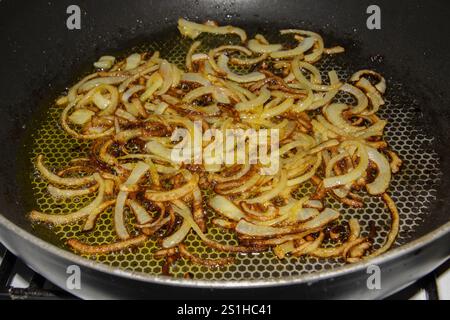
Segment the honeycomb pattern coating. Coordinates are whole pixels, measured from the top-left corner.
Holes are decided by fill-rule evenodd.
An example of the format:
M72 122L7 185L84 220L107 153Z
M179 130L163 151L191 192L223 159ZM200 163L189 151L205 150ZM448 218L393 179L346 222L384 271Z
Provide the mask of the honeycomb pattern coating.
M413 104L407 104L394 93L402 91L402 85L388 81L388 91L386 97L386 104L378 113L381 118L389 120L385 132L385 138L393 150L399 153L404 162L401 172L393 177L390 188L390 193L397 204L400 215L400 231L395 246L408 242L413 236L414 231L425 219L429 219L429 208L436 197L436 187L441 177L437 154L427 146L432 145L433 139L414 120L420 115ZM343 262L336 259L320 259L312 257L292 257L282 260L277 259L271 252L254 254L243 254L237 255L235 264L216 269L195 265L183 259L178 260L171 268L171 273L178 278L187 274L197 279L226 280L244 280L285 277L317 272L341 266ZM45 121L41 123L34 136L34 146L29 156L32 162L38 154L44 154L49 168L64 168L70 159L85 156L89 147L89 142L77 141L68 136L58 125L61 108L51 106ZM365 205L362 209L347 208L333 199L327 199L329 205L342 213L342 222L354 217L360 221L363 234L367 234L369 224L374 223L378 230L374 245L376 249L382 245L390 227L390 216L381 199L377 197L364 196ZM85 257L107 264L128 270L160 275L163 262L154 258L153 254L159 247L156 240L148 240L144 246L123 252ZM86 233L82 231L82 222L56 227L54 231L61 241L74 237L91 244L100 244L114 242L115 237L112 225L112 208L99 215L94 231ZM32 190L38 210L56 214L68 213L82 207L92 200L91 195L70 200L55 200L46 192L47 183L35 172L31 172L30 178ZM156 41L141 48L149 51L160 50L161 56L183 68L187 50L192 42L176 36L169 41ZM203 258L215 258L228 256L203 245L200 238L191 232L184 241L191 252ZM354 70L349 70L337 57L327 56L318 65L324 79L327 79L327 72L334 69L342 80L346 81ZM237 244L236 238L232 233L209 224L208 236L216 241L229 244ZM202 45L198 52L223 44L238 44L234 37L201 36ZM304 183L297 192L298 196L311 193L314 189L310 183ZM350 104L354 102L351 96L341 93L336 100ZM248 72L248 68L233 68L237 72ZM131 214L127 214L131 228L133 218Z

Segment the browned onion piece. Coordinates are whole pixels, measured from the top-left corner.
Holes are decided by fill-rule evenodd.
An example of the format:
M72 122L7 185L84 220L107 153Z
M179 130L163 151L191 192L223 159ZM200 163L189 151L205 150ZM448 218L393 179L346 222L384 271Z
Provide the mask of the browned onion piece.
M156 191L150 190L145 193L145 197L149 200L158 202L171 201L184 197L187 194L192 192L197 185L199 178L197 174L193 174L191 180L186 183L186 184L179 188L168 191Z
M245 59L235 57L231 58L230 61L232 64L243 65L253 65L261 62L268 58L268 54L265 53L259 56L260 57L250 58Z
M89 245L82 242L76 239L70 239L67 241L67 245L76 251L82 254L90 255L105 254L113 252L121 251L128 248L142 245L146 241L148 237L145 235L140 235L135 237L109 244L97 245Z
M382 197L391 214L391 228L388 234L386 241L382 247L373 252L369 255L364 257L365 259L372 258L376 256L380 255L387 251L394 243L399 231L399 214L395 203L392 199L387 193L382 193Z
M29 217L32 221L43 222L57 225L61 224L65 224L79 220L84 218L90 214L94 210L103 202L105 187L104 181L98 173L94 173L94 179L99 183L99 188L97 196L90 204L83 208L77 211L67 214L48 214L40 212L35 210L31 211Z
M352 75L351 79L350 80L354 82L355 82L361 79L361 77L365 75L369 75L377 77L379 81L375 86L380 93L384 95L386 88L386 82L384 78L378 73L372 70L369 70L365 69L359 71Z
M240 201L240 206L249 218L256 220L263 221L267 221L273 219L279 214L279 210L273 206L268 206L268 207L266 211L262 211L254 210L251 206L251 205L246 202L242 201L241 203Z
M192 194L193 194L193 216L194 220L203 232L206 230L206 225L203 208L203 201L201 191L199 187L195 187Z
M359 260L361 260L360 259L369 248L370 250L371 244L368 242L364 242L360 244L355 246L349 250L349 257L347 258L347 262L355 262Z
M304 223L298 225L283 227L276 227L252 224L244 220L240 220L235 230L239 233L250 236L263 237L274 237L287 234L302 232L309 229L314 229L323 226L339 217L339 213L331 209L327 208L318 215L312 219Z
M291 234L269 239L260 239L254 238L246 239L246 241L256 246L272 246L279 245L288 241L294 241L302 239L308 235L316 232L320 230L320 229L316 228L318 229L312 229L302 232L295 234Z
M211 179L220 183L227 182L240 179L241 178L249 172L251 168L251 165L247 163L242 165L239 171L232 175L224 177L220 175L216 174L211 174Z
M180 244L178 247L180 253L182 257L189 260L195 264L203 265L208 267L212 267L212 268L226 265L230 264L234 262L234 258L230 257L229 258L215 259L205 259L198 257L194 255L188 251L184 244Z
M199 236L205 244L211 247L222 251L229 252L257 252L265 250L265 248L257 247L236 246L232 245L228 245L222 244L208 238L201 230L197 224L196 224L191 215L188 214L188 212L182 210L178 212L184 219L188 221L193 229ZM176 204L179 202L175 199L174 203Z
M68 186L79 186L87 184L92 182L95 180L94 175L89 176L85 177L75 178L63 178L56 175L44 166L43 161L43 155L38 155L36 162L36 167L44 178L50 182L54 184Z
M318 248L322 242L324 238L324 233L320 232L319 236L313 241L305 243L296 248L292 251L291 252L292 255L299 256L308 254L312 252Z
M95 222L98 216L99 215L110 206L114 205L116 201L114 198L113 200L109 200L104 202L92 211L90 213L88 216L83 228L84 231L88 231L93 229L95 225Z
M229 229L234 230L236 226L236 223L225 219L215 218L212 221L213 224L220 227L227 229Z
M389 155L391 159L390 165L392 174L393 173L395 173L399 172L402 164L402 161L394 151L388 150L387 152Z
M192 60L192 56L193 54L201 44L201 42L200 41L196 41L192 43L191 47L190 47L186 57L186 67L188 71L193 71Z
M323 258L327 258L341 256L346 248L354 247L356 245L361 243L367 239L359 238L360 232L360 225L356 219L350 219L349 222L350 234L346 242L341 245L336 247L326 248L316 248L311 254L315 256Z
M189 232L191 228L189 221L184 219L183 221L176 231L171 234L171 235L167 237L162 240L162 247L167 248L173 247L181 243L185 238ZM173 212L178 212L176 211L180 208L174 208ZM190 210L186 206L185 210ZM170 226L169 229L170 231Z
M221 34L221 35L226 34L235 34L240 37L242 42L246 41L247 36L244 30L236 27L230 26L220 26L208 24L200 24L188 21L184 19L180 18L178 21L178 28L181 34L189 37L193 39L197 38L201 33L206 33Z
M95 172L95 168L94 168L90 166L75 165L70 167L69 167L58 171L57 174L58 176L63 177L70 174L70 173L74 173L78 174L83 173L91 173Z
M69 198L82 196L90 194L94 192L98 189L98 184L96 184L84 189L63 189L50 185L47 188L49 193L55 198Z
M178 247L172 247L174 248L162 249L157 251L152 255L156 258L159 259L170 256L174 255L178 253Z
M334 46L336 47L326 48L324 49L324 53L327 54L332 54L341 53L345 52L345 49L343 47L339 46Z
M170 222L170 217L161 215L155 222L143 226L139 226L139 225L136 227L141 227L143 233L149 236L153 235L156 232L161 228L166 225Z
M144 207L140 205L137 201L129 199L128 199L126 203L132 210L136 217L137 222L142 225L148 223L153 220L153 219Z
M63 111L61 115L61 125L65 131L75 138L84 139L91 139L91 140L100 138L108 136L113 134L114 133L114 129L113 127L109 128L105 128L102 132L90 134L82 134L77 132L71 128L67 122L68 114L71 109L76 105L73 104L69 104Z
M142 162L138 162L123 185L121 185L121 190L118 194L114 212L114 225L116 233L119 238L123 240L128 239L130 236L125 225L124 216L124 208L128 196L128 188L136 186L139 181L145 174L148 171L149 167L146 163ZM124 186L127 189L123 190Z

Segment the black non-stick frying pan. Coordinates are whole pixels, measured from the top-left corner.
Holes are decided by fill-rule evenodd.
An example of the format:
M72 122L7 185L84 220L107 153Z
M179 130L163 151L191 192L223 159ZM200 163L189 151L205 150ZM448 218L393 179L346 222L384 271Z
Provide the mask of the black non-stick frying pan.
M84 298L217 298L221 297L284 298L379 298L384 297L435 268L448 257L450 234L450 154L449 150L450 126L449 44L447 40L450 29L447 19L450 7L445 1L375 1L381 10L381 30L369 30L366 24L369 1L293 0L231 0L153 1L149 0L121 1L4 1L0 3L1 74L0 83L0 143L2 156L0 160L0 241L37 271L61 287L66 289L67 267L72 264L81 267L81 288L70 292ZM42 118L42 110L61 92L83 73L92 62L105 53L115 53L140 44L154 42L164 46L164 35L173 35L178 17L201 21L210 19L243 27L250 31L272 31L291 26L314 30L324 35L326 43L344 45L347 51L342 61L343 70L374 69L384 74L388 81L388 103L383 114L392 124L387 130L391 146L398 151L405 161L403 171L393 184L391 192L399 207L402 223L395 248L374 260L345 266L329 264L319 260L282 264L256 257L246 259L228 274L197 272L202 276L193 279L171 278L136 269L95 262L80 257L56 246L48 234L34 232L25 214L33 204L32 195L26 187L30 182L30 160L28 150L42 136L30 134ZM81 29L69 30L66 25L68 6L74 4L81 8ZM369 289L366 283L373 263L381 269L381 289ZM374 205L356 213L366 220L382 221L383 215Z

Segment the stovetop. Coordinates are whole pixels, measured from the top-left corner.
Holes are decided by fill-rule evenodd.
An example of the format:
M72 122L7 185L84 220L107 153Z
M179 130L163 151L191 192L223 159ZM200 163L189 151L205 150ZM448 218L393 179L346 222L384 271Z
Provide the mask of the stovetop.
M9 299L37 299L41 300L52 299L79 299L60 288L59 288L31 269L17 257L0 244L0 300ZM387 299L400 300L450 300L450 260L447 260L445 263L431 273L402 289L389 297Z

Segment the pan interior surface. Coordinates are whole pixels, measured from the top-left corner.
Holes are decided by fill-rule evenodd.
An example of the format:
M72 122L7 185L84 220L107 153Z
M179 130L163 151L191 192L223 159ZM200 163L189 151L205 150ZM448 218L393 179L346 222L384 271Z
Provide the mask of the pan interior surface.
M399 82L388 78L388 87L385 99L386 103L378 113L380 118L388 120L384 138L403 161L402 170L392 178L389 193L398 206L400 217L400 230L395 246L399 246L415 239L417 228L431 218L431 205L436 200L437 190L441 177L439 159L433 147L434 139L417 119L421 117L419 108L415 105L413 97L406 95L404 86ZM37 127L31 128L33 144L27 151L30 162L30 173L27 194L32 195L34 206L37 210L57 214L67 213L83 207L93 199L89 196L65 200L57 200L51 197L47 191L47 184L35 170L32 164L38 154L43 154L49 167L57 169L65 167L70 159L86 156L89 151L90 142L75 140L59 127L59 119L62 109L56 106L51 106L45 111L46 115ZM286 277L318 272L344 266L344 262L337 259L329 259L288 257L280 261L271 251L257 254L238 254L234 264L216 269L195 265L184 259L177 260L170 268L170 273L177 278L188 276L195 279L214 280L251 280ZM359 219L362 229L362 237L374 232L374 249L381 247L385 240L390 228L390 215L381 198L363 195L365 206L359 209L347 207L330 197L325 200L328 205L342 213L341 221L347 221L351 218ZM151 274L161 274L164 264L163 260L156 259L153 255L160 247L155 239L151 239L143 246L130 251L85 257L123 269ZM90 244L107 244L115 241L112 219L112 209L100 215L93 232L82 232L83 222L53 227L51 231L53 235L51 241L62 247L67 239L75 238ZM172 32L163 37L135 48L131 51L160 51L162 57L183 68L186 53L192 41ZM328 71L335 70L344 82L357 70L344 55L326 56L316 65L326 80ZM216 258L228 256L202 244L201 240L191 230L185 242L191 252L203 258ZM228 244L238 244L234 235L209 223L208 236L216 241ZM220 44L235 43L236 38L219 36L201 36L203 52ZM295 192L298 197L313 192L314 188L311 184L305 183ZM50 236L46 227L35 225L34 230L37 235L48 240ZM350 104L354 102L350 95L340 94L335 98L339 102ZM133 231L133 215L127 213L129 228ZM276 34L268 34L269 40L276 41ZM284 37L277 41L288 41Z

